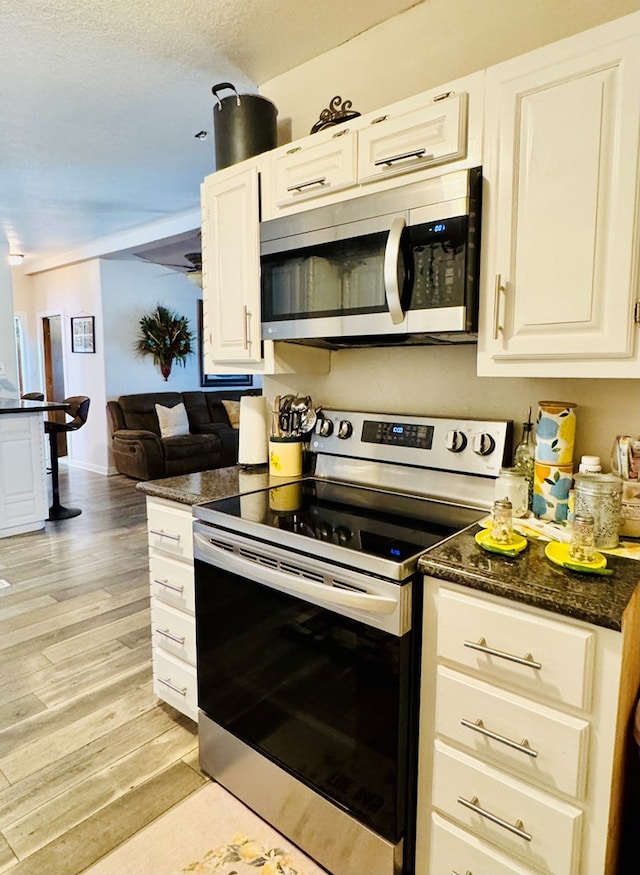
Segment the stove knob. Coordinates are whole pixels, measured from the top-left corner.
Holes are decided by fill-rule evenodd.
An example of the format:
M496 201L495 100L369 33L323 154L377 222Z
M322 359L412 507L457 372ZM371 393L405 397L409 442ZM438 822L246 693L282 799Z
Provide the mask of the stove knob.
M487 456L491 454L495 448L495 440L489 433L475 433L473 440L473 452L481 456Z
M450 430L446 436L445 445L448 450L454 453L458 453L465 449L467 442L467 437L462 431L456 430Z
M333 431L333 424L332 420L324 418L319 418L316 424L316 428L315 429L316 433L324 437L330 436Z
M353 427L351 423L347 420L343 420L339 423L337 435L339 439L346 439L351 436L353 431Z
M335 530L335 534L337 538L339 544L345 546L351 541L352 535L351 531L347 528L343 526L337 526Z
M332 531L330 526L324 521L320 520L316 525L316 532L320 539L320 540L327 541L331 539L331 535Z

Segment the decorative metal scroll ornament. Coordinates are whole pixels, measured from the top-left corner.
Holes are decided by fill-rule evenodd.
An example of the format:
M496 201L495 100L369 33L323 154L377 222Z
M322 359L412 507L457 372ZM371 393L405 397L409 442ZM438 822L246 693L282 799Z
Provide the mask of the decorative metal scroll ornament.
M342 101L341 96L335 96L330 102L329 107L322 110L318 120L311 129L310 134L316 133L328 127L359 117L362 113L351 110L352 102L349 100Z

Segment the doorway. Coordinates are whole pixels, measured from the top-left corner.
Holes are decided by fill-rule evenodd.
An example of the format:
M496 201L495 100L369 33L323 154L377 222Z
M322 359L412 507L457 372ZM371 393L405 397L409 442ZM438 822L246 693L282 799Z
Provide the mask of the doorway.
M66 397L64 377L62 331L62 319L60 315L51 315L42 317L43 354L46 398L50 401L62 401ZM67 456L66 434L62 431L58 436L58 456ZM51 411L47 415L52 419L59 422L65 422L65 411Z

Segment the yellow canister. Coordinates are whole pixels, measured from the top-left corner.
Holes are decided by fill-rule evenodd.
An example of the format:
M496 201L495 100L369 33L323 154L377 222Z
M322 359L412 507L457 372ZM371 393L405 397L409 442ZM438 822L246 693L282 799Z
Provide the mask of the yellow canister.
M269 442L269 472L271 476L284 477L294 477L302 475L302 440L298 437L270 437Z

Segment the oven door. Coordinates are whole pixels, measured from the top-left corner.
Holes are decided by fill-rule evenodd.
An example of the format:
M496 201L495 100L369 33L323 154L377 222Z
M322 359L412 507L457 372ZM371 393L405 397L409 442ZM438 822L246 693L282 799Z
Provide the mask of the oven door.
M416 628L412 628L413 583L400 585L292 553L195 522L196 609L201 750L201 766L331 871L350 875L347 858L353 855L353 875L362 875L363 858L377 861L369 871L382 875L400 872L409 808L408 776L411 769L417 696ZM264 810L262 789L241 773L254 752L292 779L272 794L280 797L276 812ZM338 834L358 849L339 847ZM254 764L247 770L257 777L261 768ZM243 746L226 745L227 735Z

